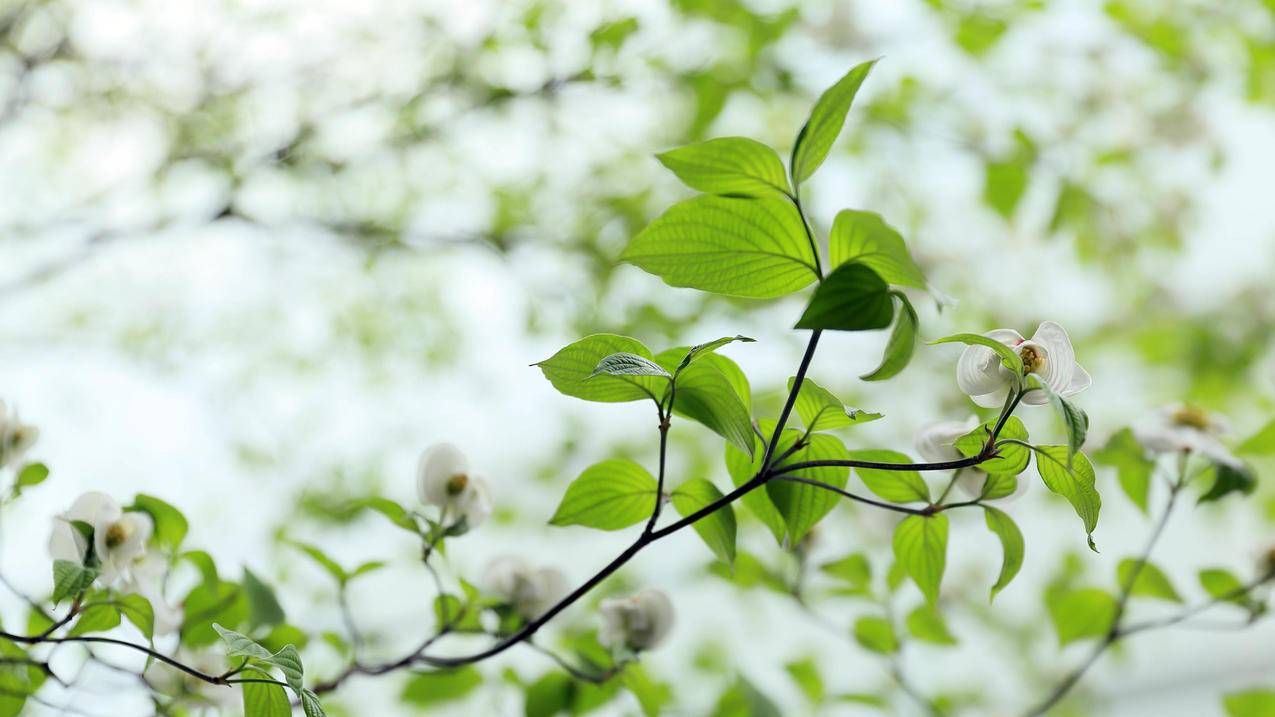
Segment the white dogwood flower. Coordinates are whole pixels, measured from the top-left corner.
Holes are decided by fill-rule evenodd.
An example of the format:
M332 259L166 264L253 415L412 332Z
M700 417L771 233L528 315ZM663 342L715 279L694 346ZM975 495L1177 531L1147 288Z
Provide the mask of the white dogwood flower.
M495 559L489 564L485 572L483 583L489 592L511 606L523 617L533 619L541 615L563 597L567 591L567 581L565 575L557 568L533 568L520 558L509 556L503 556Z
M1222 417L1185 404L1173 404L1161 408L1150 416L1135 422L1133 426L1134 437L1145 449L1157 453L1196 453L1207 457L1216 462L1239 468L1243 463L1227 449L1220 439L1230 433L1229 423Z
M982 424L975 415L971 415L964 421L951 420L934 422L920 429L914 437L914 446L918 454L928 461L939 462L958 460L965 457L955 446L956 441ZM976 466L962 469L956 481L956 487L969 498L977 498L981 496L987 475ZM1002 503L1009 503L1015 501L1025 493L1031 481L1019 479L1013 493L995 500Z
M34 426L22 423L15 411L11 414L3 401L0 401L0 468L16 465L36 442L39 436L39 430Z
M673 606L666 594L656 589L647 589L627 597L601 601L600 608L604 622L598 637L603 644L614 647L625 647L635 651L653 649L664 639L671 629L673 622Z
M79 497L68 510L56 517L49 541L49 551L54 559L83 563L89 554L90 544L87 538L73 523L82 522L92 527L93 553L98 561L102 582L109 586L129 577L132 567L144 554L153 529L153 521L148 514L140 512L126 512L109 496L99 492L87 492Z
M1034 374L1057 395L1067 397L1083 391L1091 385L1091 376L1076 361L1073 347L1065 330L1056 322L1049 321L1041 323L1031 340L1011 329L997 329L983 334L1015 350L1020 358L1027 373ZM991 408L1000 406L1004 401L1013 379L1012 373L1002 365L1000 356L990 348L979 345L966 346L957 364L957 380L959 388L979 406ZM1023 396L1022 402L1031 405L1041 405L1048 402L1048 397L1042 390L1030 391Z
M422 503L437 506L454 520L458 521L463 518L468 529L472 529L484 522L491 512L488 484L483 477L471 471L466 456L455 445L448 443L438 443L423 452L418 462L417 477L418 498Z

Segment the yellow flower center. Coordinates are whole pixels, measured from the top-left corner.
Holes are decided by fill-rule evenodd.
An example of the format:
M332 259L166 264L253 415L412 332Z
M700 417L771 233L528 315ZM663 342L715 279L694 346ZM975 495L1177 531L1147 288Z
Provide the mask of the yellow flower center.
M451 475L446 484L446 491L449 496L459 496L466 488L469 480L467 475L462 473Z
M1187 405L1178 409L1171 415L1171 422L1175 425L1189 427L1202 431L1206 431L1211 427L1211 423L1207 414L1199 408Z
M106 545L108 549L113 549L124 543L129 536L129 531L122 523L118 522L112 524L107 530L105 540Z
M1044 366L1045 358L1035 347L1029 346L1023 346L1019 351L1019 356L1023 364L1026 373L1034 373Z

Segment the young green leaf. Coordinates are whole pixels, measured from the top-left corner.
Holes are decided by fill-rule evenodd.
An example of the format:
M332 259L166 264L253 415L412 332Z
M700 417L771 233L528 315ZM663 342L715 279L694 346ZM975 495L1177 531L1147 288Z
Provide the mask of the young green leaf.
M326 713L317 694L309 689L306 689L301 692L300 697L305 717L326 717Z
M1148 562L1142 564L1134 580L1134 571L1138 566L1138 560L1127 558L1120 561L1117 567L1117 580L1122 589L1130 585L1130 595L1161 599L1181 604L1183 600L1165 573L1152 563Z
M1272 717L1275 713L1275 689L1252 689L1224 695L1223 704L1228 717Z
M21 493L24 489L36 486L44 482L48 477L50 473L48 468L45 464L37 462L25 464L18 472L12 491L15 497Z
M999 443L997 447L998 456L978 464L977 469L990 474L1003 474L1016 476L1026 468L1030 460L1031 448L1017 443ZM955 441L953 445L963 455L967 457L978 456L982 451L997 421L993 420L982 424ZM1012 415L1006 421L998 435L998 441L1009 439L1026 441L1029 437L1026 427L1018 417Z
M409 511L399 504L389 499L377 496L364 499L357 503L358 507L369 509L381 514L397 526L409 532L420 535L420 528Z
M881 414L848 407L834 395L808 377L803 382L795 403L795 409L809 432L825 431L873 421L883 418ZM796 378L789 378L788 383L788 391L792 390Z
M687 350L685 355L679 364L675 373L679 373L693 362L702 357L710 354L720 348L734 342L743 342L748 343L755 342L755 339L740 335L730 337L722 337L706 343L696 345Z
M73 637L96 632L103 632L117 627L121 622L121 615L117 603L107 601L88 605L81 611L72 628L68 631L68 635Z
M913 610L906 616L905 623L909 631L916 639L933 644L942 645L956 645L959 641L951 634L940 612L930 604L922 604Z
M1092 465L1083 453L1076 453L1069 467L1068 462L1068 446L1035 446L1037 457L1036 464L1038 473L1049 490L1067 499L1083 522L1091 550L1097 551L1091 535L1096 527L1101 506L1101 498L1095 486L1096 476Z
M662 278L668 285L749 298L775 298L797 291L819 278L814 251L808 238L803 220L791 202L784 199L749 199L703 196L676 204L655 220L633 239L620 258Z
M855 472L872 493L888 501L897 503L920 502L928 503L930 499L929 488L918 471L903 471L855 467ZM883 463L909 464L913 461L905 454L896 451L880 449L860 449L849 452L850 459L856 460Z
M889 655L897 652L899 646L897 637L893 627L889 621L883 618L874 616L864 616L857 619L853 627L853 634L856 642L866 649L884 655Z
M954 342L969 345L980 345L991 349L1001 357L1004 366L1017 376L1023 376L1023 367L1022 360L1012 348L994 339L977 334L967 333L962 333L938 339L929 342L930 345L935 345Z
M592 378L600 375L623 376L656 376L671 379L671 374L652 360L635 354L624 352L618 352L607 356L601 359L589 377Z
M64 599L77 597L92 585L98 574L97 569L89 568L72 561L62 560L55 560L53 566L54 589L51 601L56 605Z
M1242 442L1236 449L1236 453L1254 455L1268 455L1275 452L1275 420L1272 420L1257 432Z
M846 587L838 590L839 594L863 596L872 596L871 581L872 575L871 566L867 558L861 553L853 553L841 559L823 564L819 567L821 572L844 583Z
M858 263L850 263L838 267L818 286L810 302L795 328L851 331L872 330L884 328L890 325L894 311L891 292L886 282L869 267Z
M798 134L792 153L791 172L795 184L799 184L811 177L823 162L844 125L846 117L857 92L877 60L872 60L856 66L822 94L813 108L809 118Z
M672 695L668 686L653 680L649 674L640 663L633 662L625 665L620 677L623 685L637 700L645 717L658 717L664 707L670 700Z
M1149 512L1148 497L1150 481L1155 465L1154 461L1146 457L1145 450L1135 438L1130 428L1126 427L1111 436L1105 446L1094 453L1094 459L1101 464L1115 467L1120 485L1127 496L1143 513Z
M691 188L708 194L760 197L789 194L788 180L781 160L774 150L762 143L744 137L723 137L684 146L656 155L660 162Z
M1103 637L1110 629L1118 610L1116 598L1103 590L1088 588L1067 592L1049 604L1049 611L1059 639L1060 647L1081 639Z
M156 497L144 494L137 494L133 503L127 510L145 512L151 517L154 526L153 539L156 543L174 551L178 550L186 535L189 527L187 519L179 510L170 504Z
M578 525L605 530L616 530L628 527L648 518L653 512L657 497L657 481L645 468L629 460L611 459L591 466L570 484L550 523L557 526Z
M918 315L907 297L903 293L895 291L891 294L899 300L899 308L895 313L894 326L884 351L881 364L872 372L859 376L862 381L877 381L889 379L901 372L909 363L914 353L919 323Z
M733 510L729 504L723 506L692 524L693 528L713 553L721 560L730 564L734 562L736 551L736 538L737 526ZM688 516L710 505L724 496L713 483L703 478L696 478L682 484L671 494L671 501L674 508L683 517Z
M242 685L242 692L244 717L291 717L292 709L284 687L280 685L261 682L250 682ZM268 673L248 668L241 675L244 679L259 680L273 679Z
M786 671L809 702L814 705L822 704L825 698L825 690L824 683L819 671L818 664L814 658L808 656L788 663L784 666Z
M893 538L893 552L898 562L917 585L930 604L934 604L937 600L945 567L948 536L948 520L946 515L939 513L931 516L912 515L907 517L896 526Z
M889 284L907 286L922 289L926 288L927 283L924 276L913 260L902 236L879 215L872 212L846 209L838 213L829 234L829 255L832 269L852 261L867 265Z
M640 342L632 338L610 334L593 334L568 345L549 358L534 365L540 368L545 376L558 391L569 396L597 402L627 402L648 398L659 401L668 381L647 376L607 375L594 376L594 372L600 362L612 354L624 352L648 359L653 359L650 351Z
M1214 502L1231 493L1237 492L1244 495L1252 494L1256 486L1256 479L1251 470L1246 466L1234 466L1223 463L1216 463L1213 468L1216 477L1210 489L1199 498L1197 503Z
M1003 556L1001 569L996 582L991 589L989 601L994 600L997 594L1006 587L1018 573L1024 561L1025 549L1024 539L1020 530L1010 516L1004 512L990 506L983 505L986 525L1001 541Z
M716 355L715 360L705 360L694 362L681 371L678 375L673 407L674 413L690 418L710 429L731 443L745 451L752 451L754 438L749 410L740 397L737 386L719 367L730 360ZM657 361L666 366L678 361L682 349L671 349L656 357Z
M791 481L775 479L766 483L766 492L784 520L787 530L788 545L795 545L825 516L840 502L840 497L833 492L811 485ZM848 453L843 443L832 435L819 433L811 435L807 446L779 462L779 466L802 462L821 460L846 460ZM802 469L791 474L841 488L845 487L849 478L849 469L842 467L819 467ZM777 447L776 455L781 455L801 437L797 431L785 431Z
M1218 568L1210 568L1199 571L1198 577L1201 587L1214 599L1232 602L1239 604L1248 604L1248 597L1243 584L1235 575L1226 569Z
M154 636L154 625L155 621L153 608L149 600L138 594L129 594L118 597L117 605L122 616L135 626L147 640L152 640Z
M1088 416L1084 411L1056 393L1043 381L1034 375L1028 375L1028 387L1033 390L1039 390L1045 393L1049 401L1062 420L1068 440L1069 460L1082 446L1086 438L1089 424Z
M420 708L431 707L460 699L470 694L482 684L483 680L481 673L471 665L462 668L421 672L412 675L404 685L399 697L404 703Z
M350 579L349 573L339 564L316 546L295 541L288 541L291 545L304 553L327 572L339 585L345 585Z
M242 585L250 607L250 624L254 627L275 625L284 621L286 616L275 595L274 591L269 585L262 581L249 569L245 565L243 576Z

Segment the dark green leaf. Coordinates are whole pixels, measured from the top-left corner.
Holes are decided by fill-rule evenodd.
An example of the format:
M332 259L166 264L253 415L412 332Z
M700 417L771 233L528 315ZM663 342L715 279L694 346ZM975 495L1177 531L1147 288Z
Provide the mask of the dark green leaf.
M1244 495L1252 494L1256 486L1256 478L1247 466L1234 466L1223 463L1217 463L1214 467L1215 479L1211 488L1198 499L1198 503L1214 502L1232 493L1237 492Z
M78 597L93 583L99 573L96 569L85 567L73 561L61 560L55 560L53 566L53 573L54 587L51 599L55 605L64 599Z
M244 592L249 604L250 611L249 618L250 623L253 627L277 625L285 620L285 614L276 597L272 588L261 580L245 566L242 583Z
M808 306L795 328L853 331L881 329L890 325L893 315L892 295L886 282L870 268L860 263L850 263L838 267L817 288Z

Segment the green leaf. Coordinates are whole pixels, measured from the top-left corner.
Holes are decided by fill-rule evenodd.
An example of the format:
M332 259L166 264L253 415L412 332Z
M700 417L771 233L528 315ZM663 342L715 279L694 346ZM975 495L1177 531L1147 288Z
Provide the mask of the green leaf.
M78 597L93 583L99 573L96 569L85 567L76 562L64 560L55 560L53 564L53 573L54 587L51 601L56 605L64 599Z
M994 500L1012 495L1017 490L1019 478L1012 474L996 474L986 474L980 494L980 500Z
M904 620L909 632L917 639L926 642L939 645L955 645L959 642L950 632L941 614L932 605L922 604L910 612Z
M877 60L872 60L856 66L822 94L813 108L809 118L798 134L792 154L791 173L795 184L799 184L811 177L823 162L844 125L846 117L857 92Z
M68 631L68 635L73 637L98 632L103 632L114 628L120 625L121 619L119 607L113 602L90 604L83 609L72 628Z
M829 576L845 582L849 589L842 594L870 596L872 571L868 559L861 553L853 553L839 560L826 563L820 567L820 571Z
M154 638L154 624L155 620L153 608L149 600L138 594L122 595L118 600L117 605L120 613L146 637L148 641Z
M1026 446L1014 443L1004 443L997 446L999 456L980 463L977 468L990 474L1000 474L1017 475L1027 467L1030 459L1031 449ZM955 441L953 445L963 456L970 457L979 456L997 420L991 420L975 428ZM1029 436L1026 427L1018 417L1012 415L1005 423L998 435L998 440L1012 439L1026 441Z
M1181 604L1183 600L1165 573L1152 563L1146 562L1142 566L1132 584L1130 595L1162 599ZM1130 584L1134 569L1138 564L1138 560L1127 558L1120 561L1117 567L1117 580L1122 589Z
M275 625L284 621L286 616L276 597L272 588L261 580L245 566L242 585L249 604L250 611L249 616L250 624L254 627Z
M924 276L913 260L902 236L879 215L872 212L846 209L838 213L829 234L829 254L831 266L835 268L852 261L864 264L875 271L886 283L924 289L928 285Z
M813 705L822 704L825 698L825 690L824 683L819 671L817 662L811 657L805 657L799 660L790 662L785 665L785 670L809 702Z
M1146 457L1144 449L1135 438L1131 429L1126 427L1111 436L1105 446L1094 454L1094 459L1102 464L1115 467L1120 485L1127 496L1143 513L1149 513L1148 496L1151 477L1155 466L1154 461Z
M1013 151L1004 156L986 162L983 195L983 201L992 208L1005 219L1011 219L1026 189L1030 176L1031 165L1035 161L1036 151L1033 141L1021 130L1016 130L1015 135L1016 143Z
M256 683L244 683L242 687L244 717L291 717L292 713L291 705L283 686L278 684ZM268 673L257 670L249 669L242 672L242 677L246 679L272 679Z
M345 585L351 577L343 567L316 546L296 541L287 541L293 546L305 554L326 571L340 585Z
M273 654L247 636L232 630L227 629L218 624L214 624L213 628L221 638L227 649L227 655L231 657L240 656L265 661L271 660L274 656Z
M724 137L688 145L657 155L660 162L691 188L709 194L758 197L789 194L788 180L781 160L774 150L762 143L744 137Z
M703 196L674 205L633 239L619 258L661 278L669 285L747 298L775 298L797 291L819 278L814 254L803 220L791 202L784 199L746 199Z
M686 354L678 365L676 373L680 372L701 357L711 354L720 348L734 342L743 342L748 343L755 342L755 339L740 335L730 337L724 337L708 342L696 345L687 350Z
M1209 568L1199 571L1198 576L1200 585L1212 598L1244 605L1248 604L1248 597L1243 584L1234 574L1227 570L1219 568Z
M13 492L15 496L21 493L23 489L36 486L44 482L50 474L48 467L44 463L35 462L27 464L20 469L15 480Z
M632 338L610 334L594 334L581 339L565 347L549 358L534 365L541 369L544 375L559 392L569 396L597 402L625 402L646 399L658 400L667 383L663 380L645 376L619 376L601 375L595 377L593 372L601 361L612 354L625 352L649 359L653 358L649 350L640 342Z
M1060 647L1078 640L1106 636L1115 619L1118 607L1116 598L1101 589L1085 588L1072 591L1064 594L1049 604L1049 611L1059 639Z
M818 286L810 302L795 328L852 331L881 329L890 325L893 315L892 295L886 282L869 267L858 263L850 263L838 267Z
M660 714L662 709L671 700L671 693L667 685L661 684L652 679L641 664L634 662L625 666L620 676L623 685L636 698L643 713L646 717L656 717Z
M1243 441L1236 449L1236 453L1240 454L1261 455L1267 455L1275 453L1275 420L1272 420L1256 433Z
M880 654L889 655L898 651L898 641L893 627L889 621L881 617L865 616L856 620L853 627L853 634L856 641L864 648Z
M900 301L900 306L895 315L894 326L884 351L881 364L872 372L860 376L861 380L876 381L889 379L901 372L910 362L915 350L916 336L919 326L918 315L905 294L896 291L891 293Z
M732 685L723 692L711 713L711 717L782 717L783 714L771 699L740 674Z
M549 672L528 686L525 691L524 713L526 717L553 717L570 709L572 700L574 683L569 676L561 672Z
M794 546L825 516L840 502L841 497L831 491L811 485L785 480L776 479L768 482L765 487L768 496L784 520L787 531L787 543ZM843 442L829 434L813 434L808 438L809 444L778 463L780 467L796 463L823 460L844 460L849 457ZM802 469L791 474L841 488L845 487L849 478L849 468L831 466ZM785 431L776 449L776 455L781 455L801 437L797 431Z
M1213 469L1216 477L1212 487L1198 499L1197 504L1217 501L1231 493L1236 492L1246 495L1253 493L1256 486L1256 479L1250 469L1245 466L1234 466L1223 463L1216 463Z
M698 361L681 370L677 378L673 409L675 413L691 419L710 429L731 443L744 450L752 451L754 437L749 410L739 394L739 388L720 367L730 360L718 355L714 360ZM655 358L662 364L673 365L683 354L683 349L669 349Z
M427 707L454 701L467 696L482 684L483 678L480 672L471 665L462 668L417 673L412 675L404 685L400 697L403 702L418 707Z
M635 354L624 352L619 352L607 356L601 359L589 377L592 378L600 375L623 376L656 376L671 379L671 374L652 360Z
M754 451L751 457L731 444L726 444L725 463L734 486L738 488L754 477L760 471L766 445L755 439ZM743 495L741 499L745 507L769 529L777 541L782 544L786 531L786 525L784 519L765 490L753 490Z
M610 459L591 466L570 484L550 523L557 526L578 525L605 530L616 530L628 527L649 518L655 507L657 496L657 481L646 469L632 461L621 459Z
M358 502L359 508L366 508L381 514L398 527L415 534L420 534L420 528L409 512L399 504L389 499L381 497L369 497Z
M1020 530L1010 516L1004 512L990 506L983 505L986 525L1001 541L1003 555L1002 566L996 582L991 589L989 601L994 600L997 594L1006 587L1018 573L1024 561L1025 551L1024 539Z
M733 510L728 503L692 524L693 528L709 548L719 559L732 564L736 553L736 537L737 527ZM692 514L712 504L723 497L721 491L712 483L706 479L696 478L682 484L671 494L671 502L676 511L684 517Z
M28 664L32 657L20 647L6 639L0 639L0 717L17 717L22 714L28 697L35 694L47 680L47 674L35 664Z
M247 621L249 606L241 588L234 582L206 582L196 587L184 599L185 617L181 630L181 645L193 648L205 647L215 643L220 639L213 625L217 624L239 626Z
M145 512L151 517L154 525L153 540L158 544L175 551L179 549L188 531L188 521L180 511L170 504L158 498L144 494L138 494L134 499L133 504L126 510Z
M803 423L810 432L826 431L852 425L870 422L882 418L882 414L845 406L843 402L830 392L820 386L807 376L803 382L795 403L795 408ZM791 391L795 381L795 376L788 380L788 390Z
M1275 690L1269 689L1252 689L1228 694L1223 698L1223 704L1228 717L1275 717Z
M856 467L855 472L872 493L888 501L897 503L920 502L928 503L930 499L929 488L918 471L906 470L891 470ZM911 464L913 460L905 454L896 451L880 449L860 449L849 452L850 459L882 463Z
M1013 349L994 339L977 334L967 333L961 333L928 342L931 346L946 343L962 343L968 345L980 345L991 349L1001 357L1003 365L1014 374L1021 377L1023 373L1022 360Z
M307 688L301 692L300 697L305 717L326 717L326 713L317 694Z
M1087 534L1090 548L1097 552L1091 534L1096 527L1101 506L1101 498L1095 487L1096 477L1092 465L1083 453L1076 453L1068 468L1068 446L1035 446L1037 454L1036 466L1038 473L1049 490L1068 499L1083 523Z
M1066 434L1068 438L1069 458L1081 448L1086 438L1089 424L1089 419L1086 413L1081 409L1057 394L1045 383L1032 374L1028 377L1030 388L1043 391L1063 422Z
M948 520L945 514L939 513L931 516L908 516L896 526L893 539L893 551L897 561L914 581L931 604L936 603L945 566L948 535Z

